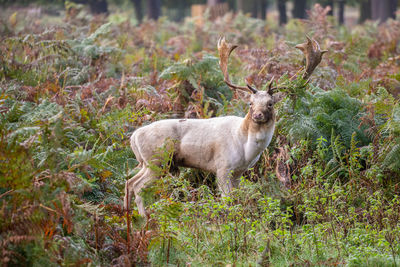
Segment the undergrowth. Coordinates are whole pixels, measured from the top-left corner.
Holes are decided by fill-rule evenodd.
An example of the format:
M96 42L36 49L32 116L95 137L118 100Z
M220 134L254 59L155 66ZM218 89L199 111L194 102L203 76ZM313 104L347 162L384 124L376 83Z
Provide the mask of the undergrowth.
M13 15L2 10L2 17L18 16L18 20L1 20L0 46L0 263L5 266L66 266L73 265L128 266L228 266L398 266L400 247L400 114L399 21L393 20L381 25L367 23L350 29L336 27L317 5L307 21L292 20L282 29L270 21L265 22L239 15L228 14L222 18L198 27L190 18L178 25L162 18L135 26L122 16L115 23L104 17L87 18L80 13L67 12L61 24L45 25L38 19L33 26L24 9ZM135 206L130 214L123 213L122 202L125 181L135 174L137 162L129 147L129 137L135 129L156 120L177 117L205 118L226 115L245 115L247 108L244 96L230 91L218 66L216 43L221 34L240 46L230 62L230 73L237 84L242 76L260 88L275 75L282 100L277 105L277 128L272 142L255 167L242 177L241 184L229 197L220 197L212 174L182 169L179 175L170 174L168 169L156 170L164 176L144 191L151 217L146 221L139 216ZM294 45L304 41L304 33L311 34L329 51L307 85L300 78L293 79L303 63ZM163 155L168 166L169 153Z

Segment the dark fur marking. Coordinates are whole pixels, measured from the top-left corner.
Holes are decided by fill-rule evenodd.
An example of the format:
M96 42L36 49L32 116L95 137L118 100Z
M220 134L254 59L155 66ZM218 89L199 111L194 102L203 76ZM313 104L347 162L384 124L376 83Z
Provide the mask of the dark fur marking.
M172 161L170 165L170 170L169 170L172 174L176 175L179 174L180 170L179 172L179 166L182 166L181 162L182 163L183 163L183 159L178 158L176 154L174 154L172 158Z
M270 110L265 110L263 113L264 119L265 117L265 122L267 123L271 120L273 116L272 113L274 113Z

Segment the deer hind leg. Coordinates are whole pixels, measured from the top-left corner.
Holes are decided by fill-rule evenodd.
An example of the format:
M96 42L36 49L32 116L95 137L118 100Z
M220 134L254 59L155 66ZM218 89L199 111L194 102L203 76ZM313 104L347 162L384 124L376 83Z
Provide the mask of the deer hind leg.
M133 182L133 184L132 188L135 195L135 201L138 208L139 213L142 217L146 215L146 211L144 205L142 197L140 195L141 191L146 185L147 184L156 179L157 177L151 169L145 166L144 168L146 168L145 172L137 179Z
M126 211L130 207L132 196L134 192L133 187L134 183L142 176L143 176L147 168L143 167L139 171L139 172L126 182L125 187L124 208Z
M157 177L149 167L143 164L143 168L134 177L130 179L126 182L125 191L125 195L124 208L127 210L130 206L131 198L134 193L135 197L135 202L138 208L139 214L143 216L147 214L146 213L142 197L141 198L140 193L143 187L148 183L157 178Z

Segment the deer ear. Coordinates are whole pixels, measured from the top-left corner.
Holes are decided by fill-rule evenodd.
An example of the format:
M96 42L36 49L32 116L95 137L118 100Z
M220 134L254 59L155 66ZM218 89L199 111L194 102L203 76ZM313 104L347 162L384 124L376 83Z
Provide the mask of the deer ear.
M273 96L277 91L276 86L275 88L269 87L267 92L268 92L269 95Z
M281 92L279 92L275 93L273 96L272 94L272 99L274 103L274 104L282 100L284 96L283 95Z
M251 102L251 97L252 93L244 92L239 95L241 95L240 98L241 99L246 103L250 104Z

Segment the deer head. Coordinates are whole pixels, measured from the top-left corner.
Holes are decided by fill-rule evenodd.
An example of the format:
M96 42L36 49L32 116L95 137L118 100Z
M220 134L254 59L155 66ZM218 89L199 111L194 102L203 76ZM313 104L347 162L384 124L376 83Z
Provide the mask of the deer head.
M233 50L239 46L227 43L224 37L221 37L218 42L218 48L220 60L219 63L224 76L224 81L232 90L243 90L251 93L250 100L250 110L249 112L253 121L257 123L263 123L272 118L274 111L273 106L276 101L273 94L277 87L272 87L274 76L269 83L266 91L260 91L253 87L246 80L246 86L235 85L230 81L228 71L228 59ZM307 42L294 46L299 49L305 54L306 64L302 78L307 80L321 61L323 54L327 52L327 50L321 50L317 41L306 36Z
M250 98L250 106L249 115L253 122L260 124L269 122L274 116L274 103L272 83L274 78L272 78L268 85L268 91L260 91L255 88L246 82L246 86L242 86L236 85L231 82L229 78L228 69L228 59L233 50L239 46L227 43L224 37L221 37L218 42L219 59L219 64L224 76L224 81L231 89L236 90L242 90L251 93Z

